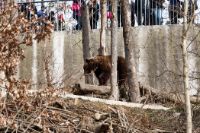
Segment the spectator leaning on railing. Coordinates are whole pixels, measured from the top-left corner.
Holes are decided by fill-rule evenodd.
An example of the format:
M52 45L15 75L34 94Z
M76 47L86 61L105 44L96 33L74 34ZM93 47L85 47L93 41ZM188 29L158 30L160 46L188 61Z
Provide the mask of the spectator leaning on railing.
M55 13L54 11L50 11L48 18L49 22L50 20L52 24L55 24L56 23L55 20L56 22Z
M184 13L184 1L182 0L183 1L179 0L168 0L170 1L169 8L169 16L171 24L178 24L178 18L182 18ZM192 1L193 0L189 0L188 3L188 22L192 22L190 21L194 22L195 16L195 10L197 10L198 9L197 0L194 0L194 4Z
M192 21L194 24L195 13L194 15L195 10L197 10L198 9L197 0L193 0L189 0L188 14L188 22ZM192 2L194 1L194 3Z
M133 0L130 1L131 15L131 26L135 26L135 4Z
M58 21L58 28L59 30L63 30L64 26L63 23L65 22L64 15L64 11L62 9L58 11L58 16L57 14L58 19L57 17Z
M71 6L69 5L66 6L65 15L65 29L68 31L73 30L73 28L77 25L77 21L73 18L72 13L73 15L73 11L71 10Z
M112 8L111 1L109 0L107 0L107 27L110 27L111 25L111 20L113 16L112 12Z
M97 1L98 0L90 0L89 3L89 9L90 19L90 23L91 29L97 29L97 23L99 19L99 5Z
M179 0L169 0L169 13L170 23L173 24L177 24L178 22L178 18L182 18L183 16L183 2Z
M144 0L135 0L135 11L137 19L138 26L139 25L140 25L144 24L144 20L146 20L145 14L146 16L145 11L146 8L147 10L146 1ZM142 20L143 17L143 22Z
M76 19L77 23L76 28L74 29L79 30L81 29L81 17L80 4L78 0L73 0L72 8L73 14L73 18Z
M165 0L149 0L150 2L150 8L152 12L152 16L151 23L153 25L161 25L163 21L162 18L162 11L164 7L163 6L163 2L164 4Z
M40 9L37 13L38 18L41 18L42 16L42 18L47 16L46 12L45 11L45 7L43 6L41 6L41 11Z

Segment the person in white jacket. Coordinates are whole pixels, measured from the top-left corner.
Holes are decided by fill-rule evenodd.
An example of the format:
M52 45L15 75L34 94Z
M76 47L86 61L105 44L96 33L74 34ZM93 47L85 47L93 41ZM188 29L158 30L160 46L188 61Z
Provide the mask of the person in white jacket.
M65 15L65 26L66 30L73 30L71 29L75 28L76 24L77 26L77 22L73 17L73 12L70 5L68 5L66 6Z

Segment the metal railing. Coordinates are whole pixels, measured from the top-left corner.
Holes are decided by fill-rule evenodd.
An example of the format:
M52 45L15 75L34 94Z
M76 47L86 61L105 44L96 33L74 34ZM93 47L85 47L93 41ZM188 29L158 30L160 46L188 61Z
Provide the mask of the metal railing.
M69 31L74 30L80 30L82 26L81 21L81 13L80 9L82 0L44 0L43 2L36 0L25 2L17 2L21 8L25 8L25 12L30 15L28 17L29 21L31 18L30 12L33 12L36 8L35 14L39 17L44 17L52 22L55 26L55 30L65 30ZM184 4L183 0L130 0L131 16L131 26L152 25L160 25L177 24L181 24L183 20L183 10ZM89 7L91 29L96 29L100 28L100 20L101 16L99 11L101 6L99 2L91 4ZM200 23L200 0L194 0L195 4L190 3L193 0L189 0L189 6L188 21L192 21L197 24ZM119 1L117 13L118 23L118 27L124 26L122 22L123 17L121 9L121 4ZM111 5L109 1L107 3L107 27L110 27L111 17L112 17L111 10Z
M135 0L131 0L130 6L131 6L132 25L136 26L145 25L158 25L177 24L181 24L183 20L184 2L183 0ZM200 0L194 0L194 4L193 5L192 0L189 0L188 15L188 21L192 20L195 23L200 23ZM117 20L120 22L121 22L121 20ZM120 18L122 17L117 17ZM193 12L194 10L194 14Z

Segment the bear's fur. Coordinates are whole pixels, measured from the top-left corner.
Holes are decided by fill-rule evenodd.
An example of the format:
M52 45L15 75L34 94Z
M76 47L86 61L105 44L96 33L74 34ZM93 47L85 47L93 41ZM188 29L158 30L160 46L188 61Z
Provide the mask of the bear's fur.
M94 72L97 79L98 79L100 87L102 85L106 85L108 80L110 79L111 75L111 55L103 56L104 55L99 55L95 57L90 59L86 59L85 63L83 69L84 67L84 73L87 74L92 72L92 71ZM127 67L126 62L124 57L118 56L117 64L118 80L118 86L121 87L123 85L125 85L125 83L127 80Z

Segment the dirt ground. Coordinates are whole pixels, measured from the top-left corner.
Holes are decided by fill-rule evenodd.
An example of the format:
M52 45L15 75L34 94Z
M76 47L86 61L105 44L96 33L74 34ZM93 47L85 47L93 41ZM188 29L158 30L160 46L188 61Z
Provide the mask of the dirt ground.
M185 120L184 105L178 105L166 111L162 110L154 110L138 108L130 108L122 106L112 106L97 102L92 102L84 100L79 99L63 98L47 96L48 97L39 96L29 97L18 99L12 99L2 100L1 104L0 121L0 132L37 132L68 133L185 133ZM200 106L196 104L193 108L193 133L200 133ZM169 107L169 103L167 106Z

